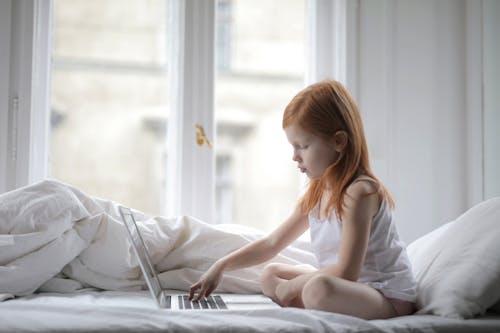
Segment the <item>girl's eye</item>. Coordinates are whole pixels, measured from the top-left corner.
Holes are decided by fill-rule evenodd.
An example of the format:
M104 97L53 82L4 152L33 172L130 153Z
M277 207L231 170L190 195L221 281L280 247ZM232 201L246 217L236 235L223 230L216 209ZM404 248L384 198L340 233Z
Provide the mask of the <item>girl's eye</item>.
M293 148L296 150L302 150L308 148L309 145L293 145Z

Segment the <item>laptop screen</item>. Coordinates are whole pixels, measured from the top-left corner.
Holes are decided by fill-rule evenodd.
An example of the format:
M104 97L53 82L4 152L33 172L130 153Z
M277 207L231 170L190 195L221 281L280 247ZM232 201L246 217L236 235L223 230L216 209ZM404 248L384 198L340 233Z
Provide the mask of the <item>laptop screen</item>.
M121 206L119 209L128 232L137 256L147 284L154 297L159 301L162 290L160 282L149 255L146 247L132 213L130 209Z

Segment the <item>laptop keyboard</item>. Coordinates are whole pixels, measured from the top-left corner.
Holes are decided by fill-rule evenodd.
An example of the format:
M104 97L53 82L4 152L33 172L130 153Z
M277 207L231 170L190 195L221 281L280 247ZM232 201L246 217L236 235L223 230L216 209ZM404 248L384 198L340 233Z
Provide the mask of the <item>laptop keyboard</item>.
M227 306L221 296L217 295L204 298L198 301L190 301L188 295L182 295L174 296L166 295L166 301L169 305L171 302L171 297L178 297L179 310L208 310L227 309Z

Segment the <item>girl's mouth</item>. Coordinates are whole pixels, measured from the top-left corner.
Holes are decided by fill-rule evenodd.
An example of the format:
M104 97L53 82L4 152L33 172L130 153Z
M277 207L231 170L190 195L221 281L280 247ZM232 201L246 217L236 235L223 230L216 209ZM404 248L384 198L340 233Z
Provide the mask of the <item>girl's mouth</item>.
M305 168L301 167L299 167L300 172L304 173L306 170Z

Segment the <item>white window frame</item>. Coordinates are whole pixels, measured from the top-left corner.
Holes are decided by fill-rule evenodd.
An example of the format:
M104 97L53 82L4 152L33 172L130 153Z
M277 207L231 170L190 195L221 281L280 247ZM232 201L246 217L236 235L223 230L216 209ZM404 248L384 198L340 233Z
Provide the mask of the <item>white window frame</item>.
M191 215L213 224L215 217L215 159L214 148L210 148L206 145L197 146L195 123L203 126L206 135L212 142L215 137L214 115L215 19L215 0L170 0L169 21L170 60L169 64L170 84L170 112L167 139L167 193L166 214L170 216Z
M216 136L214 113L215 58L215 0L169 0L169 48L170 110L167 139L167 198L165 215L191 215L211 223L215 223L215 151L205 145L200 147L196 143L195 123L202 125L208 138L213 141ZM12 10L11 21L2 19L2 26L11 29L2 29L2 34L11 34L9 59L0 58L0 66L6 69L13 68L8 80L0 82L9 86L10 96L0 96L1 108L9 110L0 114L2 129L0 136L0 156L2 163L0 170L0 192L26 185L46 177L48 173L49 131L50 108L49 104L52 0L10 0L2 2L2 9ZM307 8L308 40L305 48L309 50L305 84L332 77L344 82L348 80L346 73L347 60L352 49L346 48L346 12L349 7L347 0L309 0ZM14 158L6 158L10 153Z
M9 110L10 62L10 48L11 26L11 16L12 6L11 1L0 1L0 41L2 41L2 47L0 50L0 131L0 193L7 191L7 162L9 158L8 140L9 136L9 128L8 124L9 116Z
M346 68L348 63L347 59L354 55L354 45L347 45L347 11L356 8L351 5L356 1L351 1L349 6L346 0L309 0L307 3L307 15L306 24L307 28L306 55L306 76L305 81L306 85L326 79L334 79L346 84L348 80ZM348 79L352 82L352 76Z
M49 111L50 42L50 30L52 11L52 2L41 0L6 0L1 3L2 40L9 41L1 46L4 50L0 60L0 69L3 74L0 85L2 91L0 97L1 114L0 137L0 192L11 190L35 182L46 177L47 167L49 123L50 109Z
M215 138L214 98L215 84L214 68L215 62L215 1L171 0L169 24L170 30L170 56L169 73L179 73L170 76L171 88L170 92L171 108L168 135L167 198L167 215L192 215L211 223L215 222L215 154L213 149L196 146L194 124L198 123L203 125L209 138ZM326 78L335 78L343 82L347 82L346 63L347 55L356 52L353 47L346 49L346 12L349 7L345 0L308 0L307 21L308 38L306 48L309 50L305 84L309 84Z
M468 138L467 143L467 187L468 191L467 204L470 207L478 203L486 198L485 187L485 168L484 135L483 123L484 125L483 84L484 80L483 73L483 9L483 1L477 1L467 0L466 5L466 53L466 75L469 83L466 90L466 99L467 103L466 112L466 134Z

